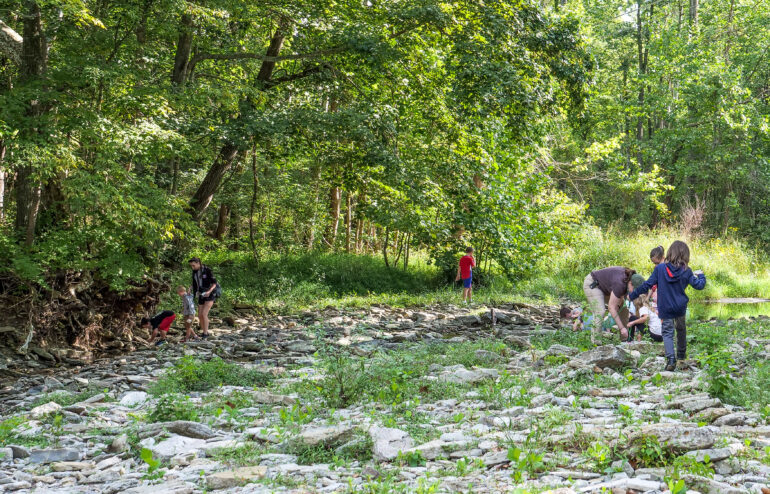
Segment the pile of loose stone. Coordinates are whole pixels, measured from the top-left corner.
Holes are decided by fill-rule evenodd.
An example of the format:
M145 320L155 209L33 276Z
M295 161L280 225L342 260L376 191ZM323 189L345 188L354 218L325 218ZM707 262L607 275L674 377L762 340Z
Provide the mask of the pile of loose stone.
M770 468L761 456L770 444L770 428L758 414L727 405L703 392L703 375L697 368L673 373L662 372L661 346L645 343L601 346L584 352L560 344L541 351L528 344L532 335L557 331L558 317L554 308L509 305L475 312L448 306L409 310L378 307L353 311L327 310L291 318L235 319L236 328L217 329L210 340L185 345L173 344L9 380L0 391L1 420L24 417L16 432L25 437L49 437L51 445L39 449L10 444L0 449L0 492L96 493L301 492L387 492L387 485L402 492L425 492L433 485L436 492L506 492L518 487L534 492L661 492L669 490L663 468L643 468L624 461L617 462L600 472L584 453L558 446L586 436L613 446L623 433L629 449L652 438L674 452L710 460L716 473L712 478L684 474L687 488L701 492L770 494ZM462 365L434 365L426 379L470 386L463 398L419 403L412 411L427 417L434 439L421 442L410 436L399 412L359 403L293 428L281 427L280 412L298 404L298 395L280 392L290 383L321 377L314 352L321 343L343 346L362 356L420 341L461 343L495 337L512 350L505 356L479 349L478 357L488 357L490 365L468 369ZM221 387L210 393L247 393L255 406L240 410L240 422L234 424L226 416L208 417L200 422L180 421L154 423L138 420L158 403L147 391L154 380L183 355L216 356L280 376L268 389ZM496 408L472 386L504 381L507 375L525 376L542 384L528 388L529 405ZM531 443L533 433L555 416L560 421L538 439L544 462L561 467L526 473L515 482L509 449ZM302 465L290 446L354 448L366 437L372 460ZM246 466L233 466L215 453L257 443L271 449ZM88 388L106 391L64 408L54 402L35 403L52 391L74 392ZM153 476L129 445L129 426L142 447L150 450L163 467ZM611 386L589 387L581 396L573 394L568 382L600 373ZM770 354L769 342L751 340L742 345L762 345ZM191 394L192 404L206 400L206 393ZM394 414L386 426L379 417ZM414 467L404 458L420 458ZM61 423L53 425L51 417L59 415Z

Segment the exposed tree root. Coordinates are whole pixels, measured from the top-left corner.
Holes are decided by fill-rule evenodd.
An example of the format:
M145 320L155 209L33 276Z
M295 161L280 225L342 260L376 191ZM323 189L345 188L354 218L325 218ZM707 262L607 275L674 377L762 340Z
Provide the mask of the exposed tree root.
M112 289L105 283L82 272L63 272L49 278L46 286L30 283L7 275L0 278L0 304L7 309L0 316L0 326L16 330L4 332L4 346L22 354L31 353L45 360L62 360L61 354L50 354L44 349L67 348L89 352L98 352L119 349L126 351L132 350L137 319L142 315L151 313L158 304L160 295L170 287L167 282L146 277L121 293Z

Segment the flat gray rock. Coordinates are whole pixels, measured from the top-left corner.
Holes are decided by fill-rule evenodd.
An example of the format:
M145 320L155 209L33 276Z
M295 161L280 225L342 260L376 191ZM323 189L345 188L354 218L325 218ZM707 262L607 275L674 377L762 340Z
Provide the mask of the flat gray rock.
M80 450L72 448L59 448L57 449L35 450L30 451L29 461L32 463L39 463L37 464L74 461L79 461L83 456Z
M140 429L139 434L140 440L149 437L153 437L162 432L167 431L172 433L190 438L205 439L209 439L220 436L221 434L208 426L197 422L187 421L173 421L171 422L161 422L145 426Z
M612 345L603 345L577 355L570 363L573 366L584 366L604 368L620 369L633 363L633 358L629 352L619 347Z
M719 429L711 426L699 427L693 424L671 423L655 423L642 426L641 430L630 437L631 443L638 444L643 441L645 437L655 437L661 445L680 452L709 449L714 443L719 433Z

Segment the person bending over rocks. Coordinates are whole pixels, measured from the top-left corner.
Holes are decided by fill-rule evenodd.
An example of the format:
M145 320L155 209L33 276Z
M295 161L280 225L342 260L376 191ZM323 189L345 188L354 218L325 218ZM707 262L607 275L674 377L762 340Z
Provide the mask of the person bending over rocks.
M628 309L623 305L626 295L644 282L644 278L633 270L619 266L613 266L607 268L596 270L587 275L584 281L584 293L593 313L592 343L596 344L602 328L602 323L608 309L619 329L621 341L626 341L628 337L628 326L629 314Z
M217 282L210 268L202 264L200 258L194 257L189 260L189 264L192 271L192 288L191 293L198 297L199 309L199 319L201 334L202 339L208 338L209 320L208 315L215 301L218 297Z
M705 288L706 280L704 273L700 270L693 272L689 267L690 253L689 248L685 242L677 240L672 243L667 252L665 262L658 264L649 279L636 288L628 297L632 300L648 292L657 284L657 295L658 313L661 320L663 341L667 362L664 370L673 371L677 368L677 360L682 361L686 360L686 332L685 317L689 299L685 292L688 285L700 291ZM674 333L676 329L676 354L674 350Z
M143 317L140 322L140 326L145 329L153 328L149 343L151 343L157 339L155 343L157 347L166 343L166 336L176 316L173 311L166 310L157 314L151 318Z

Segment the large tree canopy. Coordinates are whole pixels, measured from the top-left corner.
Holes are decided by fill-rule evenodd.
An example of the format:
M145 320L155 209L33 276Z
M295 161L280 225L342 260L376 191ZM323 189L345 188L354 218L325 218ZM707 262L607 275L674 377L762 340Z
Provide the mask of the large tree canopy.
M170 0L104 1L56 0L2 2L0 137L4 191L2 240L16 273L42 282L45 273L62 269L91 270L117 288L210 237L253 251L315 249L378 250L389 263L406 260L411 246L431 247L439 259L446 249L471 240L482 246L483 252L511 271L558 238L581 211L550 185L545 169L536 162L552 120L581 112L592 65L575 16L551 15L532 2L422 1L355 2L295 1L254 2L227 0L199 3Z
M411 248L427 249L440 264L450 265L447 254L466 242L476 245L484 262L493 261L513 275L528 268L541 253L565 240L586 210L598 222L620 222L629 226L654 225L683 210L703 217L704 226L720 232L734 228L767 242L770 68L770 7L764 2L725 0L706 2L622 0L516 1L219 1L139 0L117 2L81 0L1 1L0 10L0 241L6 250L2 270L45 285L46 276L63 271L87 272L117 288L179 258L190 248L216 243L260 255L319 249L380 253L388 265L407 263Z

